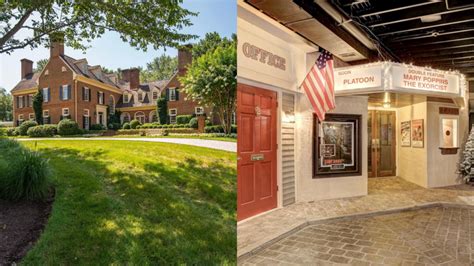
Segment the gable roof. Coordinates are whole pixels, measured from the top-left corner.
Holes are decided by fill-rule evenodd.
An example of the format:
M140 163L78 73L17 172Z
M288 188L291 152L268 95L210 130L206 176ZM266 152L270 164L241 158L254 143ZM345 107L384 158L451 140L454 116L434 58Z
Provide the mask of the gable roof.
M87 68L82 69L76 64L82 61L84 59L78 60L66 55L61 55L61 56L64 60L71 68L76 74L79 74L84 76L98 81L118 88L119 86L115 83L110 80L105 74L100 77L99 77L93 73L93 72L89 69L93 67L87 64ZM92 66L95 67L99 67L97 66Z

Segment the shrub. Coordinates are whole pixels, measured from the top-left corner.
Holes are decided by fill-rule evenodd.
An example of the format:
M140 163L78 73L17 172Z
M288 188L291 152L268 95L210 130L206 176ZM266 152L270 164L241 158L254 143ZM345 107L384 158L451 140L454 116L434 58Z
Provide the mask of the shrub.
M18 128L19 135L23 136L27 136L27 132L29 128L37 126L39 124L35 121L26 121L22 123Z
M131 127L130 128L130 123L124 123L122 129L130 129Z
M20 200L38 200L43 199L48 195L49 183L48 176L50 172L48 165L48 161L40 156L39 152L32 152L20 146L16 141L4 139L5 140L0 140L0 150L7 152L3 155L7 162L5 170L0 164L0 171L5 174L0 175L0 198L7 200L17 201Z
M106 130L105 126L101 124L92 124L94 125L90 125L90 130Z
M224 133L223 127L220 125L215 125L213 126L206 126L205 129L205 133ZM237 127L236 125L232 125L231 128L231 133L237 133Z
M8 128L6 132L7 136L17 136L19 135L18 128Z
M120 123L111 123L108 125L108 129L114 130L118 130L122 128Z
M0 125L0 136L6 136L7 134L7 130L9 130L5 127Z
M193 117L192 115L178 115L176 118L177 124L188 124Z
M132 129L136 129L138 125L139 127L140 123L139 121L134 119L134 121L133 119L130 123L130 128Z
M57 126L55 125L40 125L38 126L32 127L28 129L27 134L30 137L52 137L57 134Z
M77 123L74 121L67 119L63 119L65 120L61 120L58 125L58 134L61 135L73 135L80 134L81 132Z
M192 128L197 129L198 127L198 119L195 117L193 117L189 122L189 126Z

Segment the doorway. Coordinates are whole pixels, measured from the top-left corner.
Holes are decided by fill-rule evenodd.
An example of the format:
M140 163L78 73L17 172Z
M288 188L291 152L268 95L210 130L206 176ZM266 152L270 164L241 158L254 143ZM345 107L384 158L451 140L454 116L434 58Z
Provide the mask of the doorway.
M396 112L394 111L368 110L368 176L371 177L396 176Z
M276 141L277 131L277 93L272 91L242 84L238 84L237 95L237 119L239 127L237 150L238 161L237 164L237 219L241 220L277 207L277 174L276 170L277 162L277 145Z

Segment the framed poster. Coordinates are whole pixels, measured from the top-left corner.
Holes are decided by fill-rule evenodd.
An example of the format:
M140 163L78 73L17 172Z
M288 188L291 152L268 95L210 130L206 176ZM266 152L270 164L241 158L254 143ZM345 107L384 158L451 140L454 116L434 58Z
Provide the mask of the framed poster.
M411 146L411 122L409 121L403 121L405 122L401 122L401 146L403 147L407 147Z
M361 161L362 157L361 150L361 115L337 114L326 114L326 121L319 121L315 114L313 124L314 128L313 159L313 178L318 178L361 175Z
M424 134L423 119L420 119L416 120L412 120L411 123L411 131L412 147L419 148L423 148L424 146Z

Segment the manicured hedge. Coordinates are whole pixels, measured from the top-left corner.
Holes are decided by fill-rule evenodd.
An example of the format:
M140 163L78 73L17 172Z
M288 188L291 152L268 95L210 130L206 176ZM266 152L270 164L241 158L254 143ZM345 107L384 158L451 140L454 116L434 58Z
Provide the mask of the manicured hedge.
M178 124L189 124L190 120L194 117L191 115L178 115L176 118L177 125Z
M24 121L18 128L19 135L23 136L27 136L27 132L29 128L37 126L39 124L35 121Z
M40 125L38 126L32 127L28 129L27 134L30 137L52 137L57 134L57 125Z
M128 123L124 123L122 127L124 129L131 129L130 124L131 123L126 122Z
M198 127L198 119L195 117L193 117L189 122L189 126L192 128L197 129Z
M90 126L90 130L106 130L106 127L104 125L100 124L94 124Z
M212 126L206 126L204 130L205 130L205 133L224 133L223 127L220 125L216 125ZM237 126L232 124L231 133L237 133Z
M58 125L58 134L63 136L70 135L74 135L81 134L82 132L78 125L75 121L67 119L63 119L65 120L61 120Z
M131 129L135 129L139 126L141 125L139 121L134 119L134 121L133 119L130 123L130 127Z

